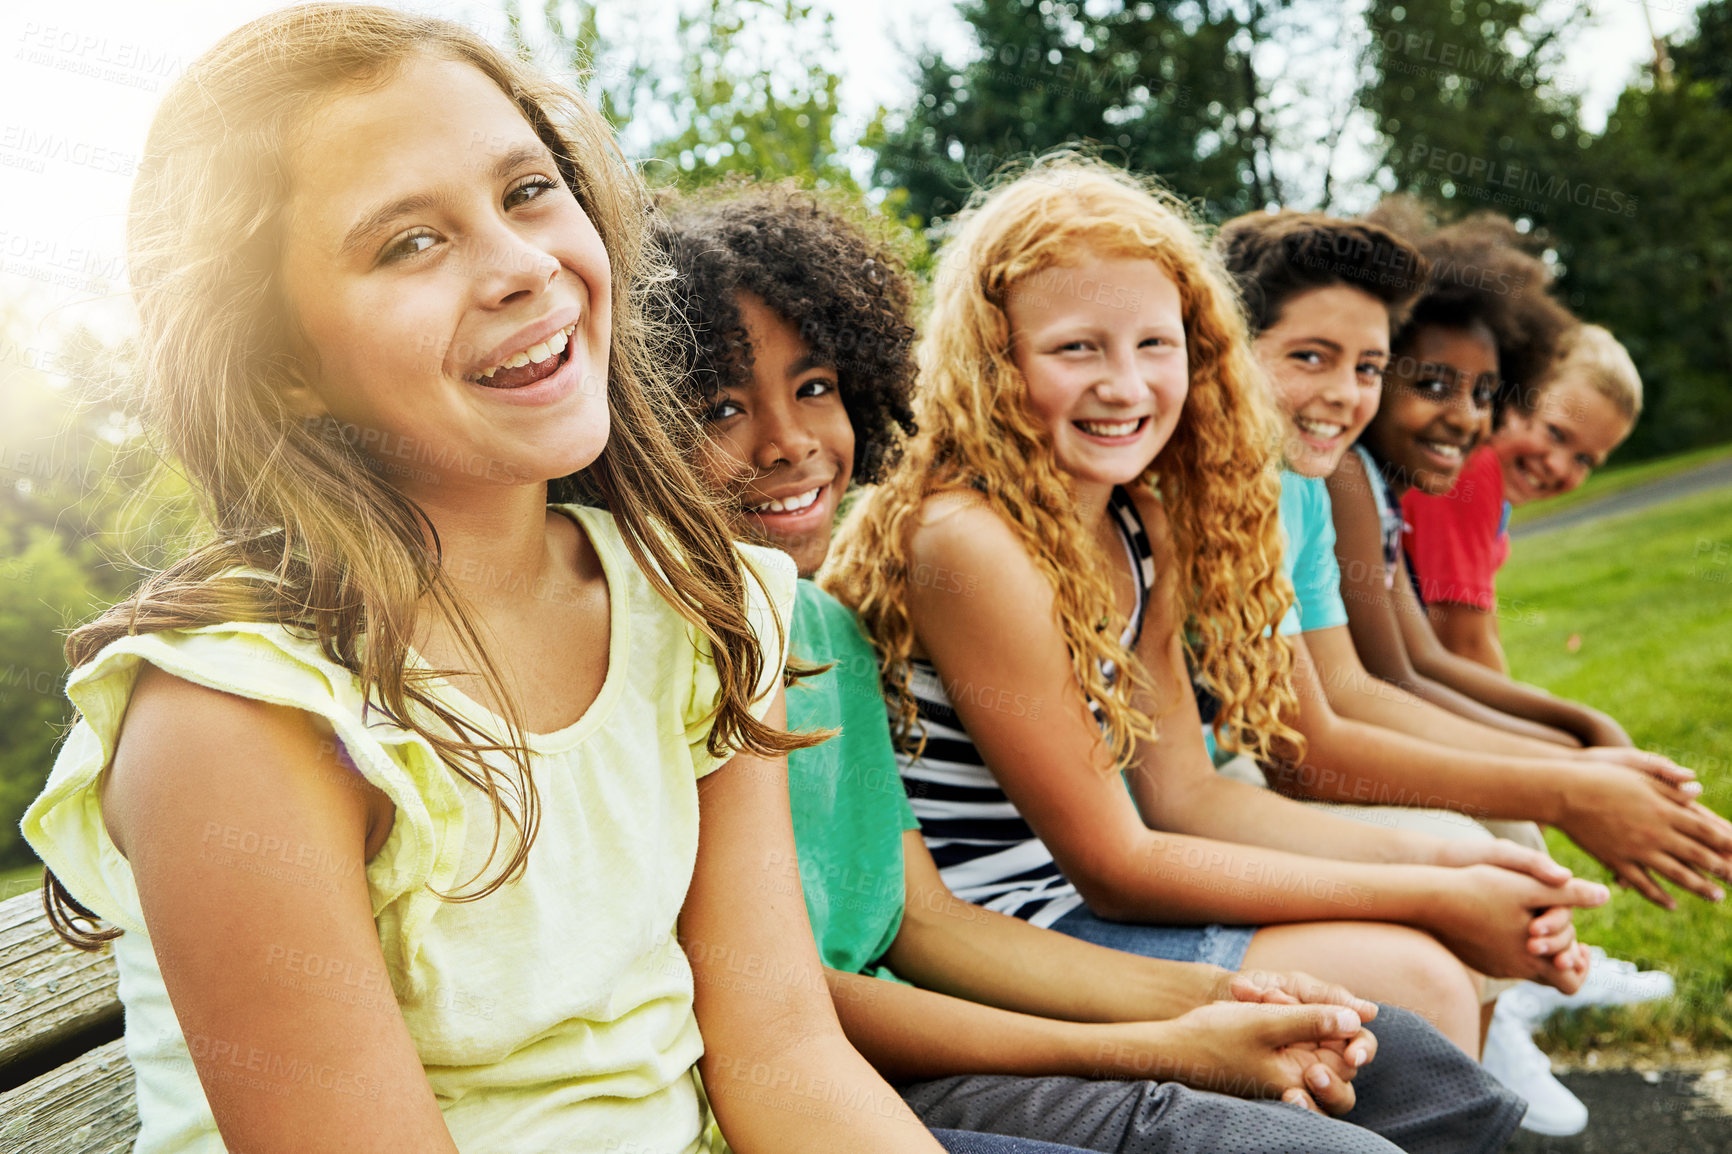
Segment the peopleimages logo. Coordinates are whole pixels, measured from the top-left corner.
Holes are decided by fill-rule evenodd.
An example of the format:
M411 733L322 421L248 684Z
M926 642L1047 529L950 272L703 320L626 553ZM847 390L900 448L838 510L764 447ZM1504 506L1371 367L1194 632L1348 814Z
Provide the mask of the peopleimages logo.
M136 174L137 155L56 133L40 131L23 124L9 123L0 127L0 165L20 168L34 172L44 172L49 161L128 178Z
M1386 54L1399 54L1458 73L1486 76L1507 74L1506 59L1491 52L1449 41L1437 42L1432 34L1406 31L1395 28L1385 28L1378 37Z
M1508 189L1515 194L1570 203L1624 216L1635 216L1638 198L1584 181L1573 182L1562 176L1548 176L1534 168L1419 143L1409 148L1408 165L1424 164L1427 169L1445 173L1450 177L1491 189Z
M164 81L185 70L182 58L168 50L112 38L106 34L26 21L19 36L13 60L155 93Z
M514 464L447 445L438 445L377 428L339 422L330 416L307 417L304 422L309 431L327 441L340 441L360 450L389 473L401 471L397 463L406 461L428 466L432 471L416 478L431 483L441 474L463 473L471 477L516 484L522 476Z

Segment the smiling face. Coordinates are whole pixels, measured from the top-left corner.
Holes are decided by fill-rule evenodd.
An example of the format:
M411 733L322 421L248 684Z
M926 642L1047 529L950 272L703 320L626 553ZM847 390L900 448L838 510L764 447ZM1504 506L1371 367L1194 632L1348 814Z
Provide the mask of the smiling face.
M1436 496L1448 492L1471 449L1486 432L1498 377L1497 347L1492 333L1481 323L1464 328L1424 325L1415 333L1411 346L1392 360L1380 406L1363 437L1383 466L1384 475L1398 493L1411 487Z
M315 375L297 402L310 417L327 414L357 429L356 445L374 455L393 484L412 493L475 485L538 483L580 470L599 456L608 436L606 384L611 316L610 268L603 242L519 108L473 65L422 56L409 59L385 85L333 96L311 120L295 152L283 265L284 291L308 344Z
M1179 289L1160 266L1148 258L1092 258L1076 265L1052 268L1013 283L1004 309L1011 328L1011 356L1026 382L1028 411L1049 431L1058 467L1080 484L1112 487L1132 482L1147 469L1176 427L1188 389L1186 342Z
M739 521L748 535L791 554L802 577L816 572L826 557L839 502L851 481L855 447L854 429L842 402L836 367L816 359L795 328L753 295L741 292L735 299L753 356L751 383L722 389L712 401L706 421L713 451L703 455L702 470L712 484L740 505Z
M1633 424L1612 402L1576 373L1567 373L1544 389L1531 414L1511 409L1491 441L1503 473L1506 497L1513 506L1558 495L1575 489L1628 436Z
M1283 304L1276 322L1256 339L1253 351L1270 378L1287 424L1284 450L1286 467L1311 478L1332 475L1346 451L1377 411L1389 349L1389 320L1387 306L1370 294L1348 285L1333 285L1302 292Z

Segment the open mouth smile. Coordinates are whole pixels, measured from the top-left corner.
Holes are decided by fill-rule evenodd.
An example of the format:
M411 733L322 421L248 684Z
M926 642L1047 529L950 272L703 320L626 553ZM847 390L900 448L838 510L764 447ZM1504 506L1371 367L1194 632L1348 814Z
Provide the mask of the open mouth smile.
M1527 465L1518 460L1515 464L1515 470L1525 485L1533 494L1544 494L1552 488L1551 484L1532 471Z
M1341 423L1318 420L1294 415L1292 419L1294 424L1305 437L1327 443L1339 438L1346 430L1347 426Z
M1093 438L1105 440L1124 440L1132 438L1141 433L1150 419L1145 417L1117 421L1095 420L1077 420L1072 422L1073 427Z
M1422 438L1416 441L1420 448L1441 462L1447 468L1453 469L1461 464L1467 448L1463 444Z
M572 324L539 342L517 352L490 368L467 377L471 383L494 389L514 389L527 387L553 375L569 358L570 341L580 321Z
M813 505L818 499L824 486L820 486L810 490L783 498L772 498L760 504L747 506L748 511L757 514L773 513L780 514L801 512Z
M743 494L741 507L763 530L773 535L796 535L809 533L826 523L834 515L834 502L827 499L834 488L835 477L814 486L772 497L764 497L761 493Z

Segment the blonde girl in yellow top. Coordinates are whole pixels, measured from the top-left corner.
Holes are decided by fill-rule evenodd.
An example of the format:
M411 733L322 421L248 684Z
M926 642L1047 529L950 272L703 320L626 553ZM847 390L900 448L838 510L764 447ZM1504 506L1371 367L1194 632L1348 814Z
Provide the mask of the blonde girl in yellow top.
M902 467L865 498L842 528L824 583L858 613L882 658L885 688L906 740L902 771L916 815L949 887L960 896L1101 944L1174 960L1315 973L1366 997L1422 1011L1467 1052L1478 1052L1479 1004L1469 969L1577 987L1583 975L1567 907L1606 901L1605 887L1571 879L1531 850L1504 856L1507 869L1437 840L1345 821L1216 775L1206 752L1188 663L1221 704L1216 729L1256 754L1281 741L1295 746L1289 648L1275 630L1292 598L1280 569L1276 423L1232 291L1180 208L1105 165L1061 156L988 193L966 213L941 253L920 361L919 429Z
M796 575L780 554L735 547L678 452L690 429L630 286L653 279L642 192L597 113L460 27L380 8L316 5L270 14L229 35L178 80L156 115L133 195L129 228L149 424L199 495L209 538L69 641L79 719L24 827L50 870L51 907L69 937L114 941L144 1151L693 1151L710 1147L704 1097L739 1150L939 1150L837 1029L796 887L787 895L779 864L794 860L782 755L813 740L782 733L782 636Z

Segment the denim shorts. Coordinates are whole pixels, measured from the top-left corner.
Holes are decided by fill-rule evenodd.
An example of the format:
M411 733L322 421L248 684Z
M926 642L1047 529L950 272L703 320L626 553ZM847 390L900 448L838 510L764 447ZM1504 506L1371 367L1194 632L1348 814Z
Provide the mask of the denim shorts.
M1083 905L1058 918L1050 928L1081 940L1145 957L1210 964L1236 971L1240 968L1257 927L1212 924L1199 926L1156 925L1107 921L1096 916Z

